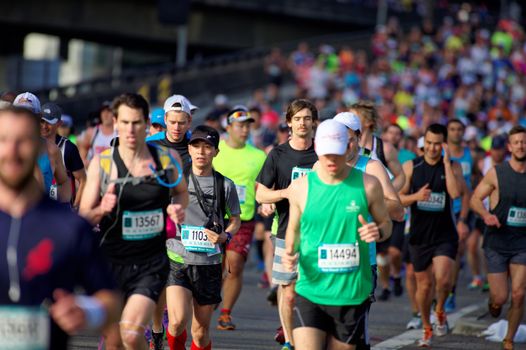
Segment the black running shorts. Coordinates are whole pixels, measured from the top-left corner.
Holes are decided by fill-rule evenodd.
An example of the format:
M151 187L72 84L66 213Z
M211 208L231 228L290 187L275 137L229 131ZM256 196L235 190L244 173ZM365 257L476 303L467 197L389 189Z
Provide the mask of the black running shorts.
M165 252L160 255L153 258L146 263L140 264L125 264L111 263L110 267L114 277L117 282L119 289L124 295L127 300L131 295L136 294L144 295L157 303L158 299L166 284L169 271L169 260Z
M389 240L389 247L394 247L398 249L401 253L403 251L405 235L404 236L405 226L405 221L402 222L392 221L393 225L392 226L392 232L391 236Z
M199 305L210 305L219 304L221 301L222 271L222 264L206 265L188 265L170 261L170 274L168 280L167 286L181 286L191 291L194 299L196 300Z
M348 306L330 306L315 304L300 295L297 295L294 308L295 314L294 323L294 328L309 327L315 328L323 331L340 341L349 344L356 344L359 340L363 335L368 344L368 337L367 328L368 320L369 298L360 305Z
M432 263L432 258L439 256L446 256L454 260L456 259L457 252L458 248L458 241L453 242L444 242L433 245L415 245L409 244L409 248L411 259L412 264L413 263L415 273L416 272L422 272L426 270Z

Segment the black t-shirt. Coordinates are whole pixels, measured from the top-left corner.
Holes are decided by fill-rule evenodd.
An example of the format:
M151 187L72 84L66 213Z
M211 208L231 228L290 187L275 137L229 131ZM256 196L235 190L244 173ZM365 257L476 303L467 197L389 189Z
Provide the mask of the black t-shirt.
M0 313L19 314L28 313L33 320L37 320L38 309L43 303L48 305L53 302L53 292L57 287L71 292L77 287L81 287L88 294L92 294L102 289L112 289L114 285L113 279L97 245L90 225L76 214L47 197L43 197L33 208L29 209L19 221L21 230L15 230L16 222L6 213L0 210L0 255L4 258L0 258ZM52 321L49 349L66 349L68 336ZM10 278L10 267L6 258L6 253L9 246L16 246L17 260L16 271ZM8 293L10 285L17 286L16 279L12 277L17 275L20 288L20 300L16 304L11 300ZM8 318L2 315L2 330L7 331L6 323ZM49 316L44 311L43 316L44 320L48 320ZM1 332L0 337L9 336L9 334ZM34 340L34 332L27 335ZM18 233L18 241L14 240Z
M256 180L259 183L271 189L277 190L286 188L290 185L291 181L304 174L311 169L318 159L313 146L306 150L295 150L291 147L289 141L272 149L267 158ZM289 217L289 204L288 200L282 200L276 203L276 209L278 214L279 222L277 238L284 239Z
M84 164L79 153L77 146L67 139L61 142L62 137L57 134L55 141L56 146L64 144L60 148L66 169L70 173L80 170L84 168Z
M427 201L420 201L416 202L411 205L411 216L410 243L414 245L434 245L446 242L458 242L458 236L453 215L452 206L452 201L447 190L445 175L445 169L442 157L437 164L431 165L426 162L423 156L413 159L413 172L411 180L411 185L409 193L417 193L425 184L429 184L429 189L433 192Z
M161 145L171 149L175 149L181 157L183 164L183 172L187 173L191 167L191 158L188 151L188 138L185 136L182 141L178 142L172 142L167 139L166 135L164 139L152 141L153 143Z

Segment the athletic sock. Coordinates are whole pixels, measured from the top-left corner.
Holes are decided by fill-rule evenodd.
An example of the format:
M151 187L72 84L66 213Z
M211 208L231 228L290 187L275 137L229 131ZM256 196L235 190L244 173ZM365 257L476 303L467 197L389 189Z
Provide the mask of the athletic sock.
M196 345L194 341L192 341L191 348L191 350L210 350L212 349L211 340L209 343L206 347L199 347Z
M231 309L222 308L221 310L221 314L226 314L230 315L231 313Z
M170 333L168 329L167 330L167 340L170 350L185 350L185 345L187 338L187 334L186 329L179 335L178 336L174 336Z

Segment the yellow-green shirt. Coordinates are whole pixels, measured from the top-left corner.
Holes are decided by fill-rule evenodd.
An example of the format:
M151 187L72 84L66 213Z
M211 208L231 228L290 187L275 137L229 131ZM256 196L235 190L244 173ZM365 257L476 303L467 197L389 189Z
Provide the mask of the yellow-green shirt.
M223 139L219 144L219 154L213 159L213 167L219 172L233 181L236 187L240 203L241 213L240 217L242 221L249 221L253 219L255 214L255 193L256 179L264 163L266 156L264 152L248 144L243 148L237 149L228 146Z

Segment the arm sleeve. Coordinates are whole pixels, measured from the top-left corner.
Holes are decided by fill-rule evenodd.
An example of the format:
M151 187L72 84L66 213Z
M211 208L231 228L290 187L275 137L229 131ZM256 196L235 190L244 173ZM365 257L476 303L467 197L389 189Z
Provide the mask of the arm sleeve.
M276 181L275 152L274 148L268 155L255 181L269 188L272 188L275 184Z

